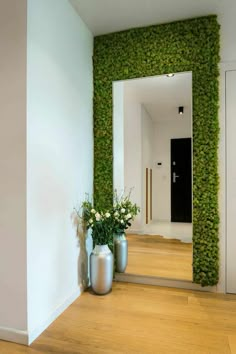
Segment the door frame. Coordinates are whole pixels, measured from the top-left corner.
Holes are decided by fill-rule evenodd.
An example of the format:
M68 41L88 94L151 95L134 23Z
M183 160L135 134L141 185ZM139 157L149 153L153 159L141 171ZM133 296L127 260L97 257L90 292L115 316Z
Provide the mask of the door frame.
M218 289L222 292L227 292L227 257L228 235L227 225L228 221L227 208L228 201L227 182L227 164L228 160L227 149L227 119L226 94L226 76L227 72L232 71L236 71L236 62L232 62L230 63L223 63L221 66L221 72L220 70L221 78L221 94L220 101L221 105L220 118L221 116L220 123L221 123L220 128L223 131L220 137L219 164L219 170L221 182L221 193L219 194L220 200L219 204L222 227L220 227L220 256L222 260L220 264L220 280ZM224 199L222 196L223 193Z
M227 162L226 139L227 139L226 132L226 91L226 72L232 70L236 70L236 61L233 61L225 63L220 63L220 77L219 81L220 85L220 94L219 101L220 105L219 112L219 123L220 133L219 138L218 167L219 175L220 179L219 200L219 214L220 218L219 231L219 255L220 259L219 274L219 281L216 288L216 291L222 293L226 293L226 284L227 260L226 256L227 246L227 211L226 176Z

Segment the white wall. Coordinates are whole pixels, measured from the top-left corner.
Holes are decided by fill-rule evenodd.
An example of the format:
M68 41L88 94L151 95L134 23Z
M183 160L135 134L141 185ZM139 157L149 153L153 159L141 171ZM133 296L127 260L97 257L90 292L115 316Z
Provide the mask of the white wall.
M235 38L236 24L235 20L236 8L236 0L228 0L226 1L220 1L218 4L218 19L221 26L220 32L221 36L220 38L220 42L221 62L229 62L236 61L236 53Z
M151 150L149 137L152 130L149 126L149 122L150 118L145 109L127 90L127 86L124 81L113 82L113 183L119 194L125 193L127 194L131 191L131 200L141 207L141 211L132 223L129 232L142 231L144 225L145 209L145 200L142 194L142 186L145 181L145 165L150 168L152 159L150 155Z
M13 328L24 331L27 327L26 290L26 0L0 0L0 41L1 45L0 66L0 180L0 338L3 328Z
M141 104L133 102L129 102L129 97L126 95L124 95L124 181L125 189L128 193L132 187L131 200L139 206L142 207L142 192L141 188L142 184L142 175L141 171L142 163L142 133ZM135 219L133 223L131 228L138 231L143 228L143 208Z
M186 138L192 136L191 118L191 114L190 110L185 109L185 114L174 120L168 121L159 121L154 123L154 146L153 157L154 155L153 164L153 220L166 221L171 221L171 184L170 175L171 171L170 158L170 140L176 138ZM160 166L156 165L159 161L163 164Z
M143 220L143 224L147 223L146 222L146 168L148 168L148 217L147 219L149 223L150 221L150 171L153 167L153 158L154 128L154 124L151 117L143 105L141 105L142 132L142 193L143 197L142 204L143 216L142 214Z
M85 197L85 192L92 193L93 171L92 88L92 61L93 37L67 0L28 0L27 65L27 227L28 237L27 241L28 285L28 327L31 341L54 319L56 315L80 293L81 280L78 274L80 266L79 253L75 232L71 224L70 215L74 206L78 205Z

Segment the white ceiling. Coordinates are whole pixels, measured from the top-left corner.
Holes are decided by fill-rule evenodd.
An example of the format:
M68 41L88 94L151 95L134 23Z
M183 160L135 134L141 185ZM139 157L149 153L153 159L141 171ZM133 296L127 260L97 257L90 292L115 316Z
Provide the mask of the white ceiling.
M235 2L236 0L70 0L70 1L76 9L83 20L92 32L95 35L99 35L123 30L131 28L163 23L195 17L203 16L211 14L221 14L229 3Z
M236 23L236 0L69 0L72 5L78 13L89 29L95 36L124 30L137 27L141 27L163 23L173 22L179 20L214 14L218 16L218 20L221 26L221 62L236 61L236 47L235 43Z
M192 73L179 73L170 78L165 75L129 80L124 81L124 92L125 102L129 103L136 103L143 104L150 115L153 121L171 121L179 118L187 120L191 119L192 89ZM180 116L178 113L178 106L184 106L184 115Z

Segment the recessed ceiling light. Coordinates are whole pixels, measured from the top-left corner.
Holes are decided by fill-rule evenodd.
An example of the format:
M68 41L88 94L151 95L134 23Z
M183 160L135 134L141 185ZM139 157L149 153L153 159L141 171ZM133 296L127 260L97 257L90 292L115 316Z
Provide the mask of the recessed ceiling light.
M179 106L178 109L178 113L181 115L185 114L184 113L184 107L183 106Z
M169 77L173 77L175 75L172 73L170 73L165 76Z

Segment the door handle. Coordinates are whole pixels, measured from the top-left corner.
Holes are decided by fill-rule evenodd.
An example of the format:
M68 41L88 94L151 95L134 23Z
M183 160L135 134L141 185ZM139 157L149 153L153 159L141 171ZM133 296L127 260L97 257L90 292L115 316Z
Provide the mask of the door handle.
M173 173L173 183L176 183L176 178L177 178L181 177L174 172Z

